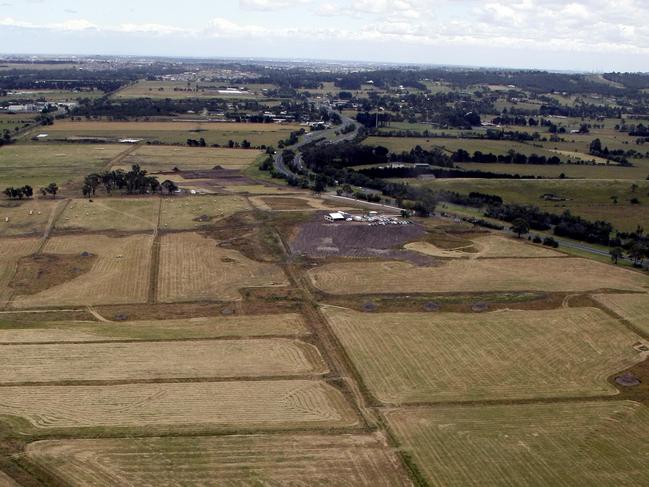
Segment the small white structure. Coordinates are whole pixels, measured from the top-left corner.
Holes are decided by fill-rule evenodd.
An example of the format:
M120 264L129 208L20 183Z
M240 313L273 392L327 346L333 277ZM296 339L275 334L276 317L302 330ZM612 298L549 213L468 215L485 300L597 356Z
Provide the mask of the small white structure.
M344 221L346 220L345 216L340 212L335 212L333 213L329 213L329 214L325 216L325 220L333 222L337 222Z

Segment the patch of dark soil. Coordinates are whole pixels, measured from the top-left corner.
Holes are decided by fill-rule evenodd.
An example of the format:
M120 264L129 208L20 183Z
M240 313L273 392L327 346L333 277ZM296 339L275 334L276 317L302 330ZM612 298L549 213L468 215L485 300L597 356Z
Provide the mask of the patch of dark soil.
M90 271L97 257L92 255L37 254L21 258L18 262L17 270L9 286L19 295L32 295L74 279Z
M367 302L375 303L378 312L422 312L422 310L431 311L466 313L476 313L474 309L477 300L487 306L489 312L504 309L533 310L557 309L562 307L562 303L565 297L565 293L545 293L535 292L513 293L492 293L416 295L403 296L399 295L360 295L340 296L328 295L315 291L317 302L353 309L357 311L364 311L363 307Z
M476 303L471 306L471 310L474 312L479 313L485 312L489 310L489 305L486 303L481 303L483 302L479 303Z
M114 321L126 321L129 319L128 315L127 315L123 313L117 313L113 318Z
M231 308L227 307L221 310L221 314L224 316L229 316L234 314L235 312L235 310Z
M440 305L434 302L426 302L423 307L425 311L432 312L439 311L440 309Z
M433 265L437 259L416 252L405 250L401 248L406 243L420 239L426 235L425 229L418 225L399 225L371 226L365 223L348 222L335 224L324 222L322 214L317 214L308 222L297 227L289 241L289 246L293 254L316 258L339 257L366 258L370 257L388 260L404 260L419 265Z
M214 218L215 217L211 216L203 214L193 219L192 221L198 222L205 223L212 221Z
M368 312L373 312L377 310L379 308L378 307L375 303L371 302L367 302L369 303L364 303L362 306L363 311Z
M649 406L649 357L642 362L609 377L609 383L613 384L619 391L618 398L637 401Z
M641 385L641 380L632 373L630 372L626 372L614 378L616 384L625 387L635 387Z

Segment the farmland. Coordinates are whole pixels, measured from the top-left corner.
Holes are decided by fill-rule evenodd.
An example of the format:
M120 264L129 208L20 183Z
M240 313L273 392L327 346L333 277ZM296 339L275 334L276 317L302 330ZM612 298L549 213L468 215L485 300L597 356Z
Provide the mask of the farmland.
M373 394L383 403L392 404L433 401L437 402L584 396L616 394L616 389L605 381L608 376L644 360L649 354L640 354L632 347L640 338L599 310L590 308L538 311L500 311L482 314L477 324L474 316L465 314L381 313L375 315L330 307L324 310L334 330Z
M75 98L76 104L8 107L9 99L0 100L0 342L0 487L143 485L182 486L392 486L645 485L649 424L649 235L649 118L649 76L431 67L272 61L110 57L59 59L51 66L35 55L12 70L0 62L0 92L25 92L15 103L28 104L34 96ZM206 37L235 28L212 20ZM124 37L148 35L122 24ZM531 179L505 178L513 174L539 176Z
M146 142L153 142L167 144L185 144L188 139L195 139L204 138L208 145L215 144L228 146L229 139L239 143L247 139L253 146L268 145L275 145L280 140L287 138L291 132L299 129L298 125L238 123L208 122L193 121L143 122L78 121L60 121L47 128L44 132L49 134L48 140L69 140L73 141L94 140L101 140L107 142L115 142L121 139L140 139Z
M13 305L19 308L89 304L112 304L145 302L148 290L149 272L152 237L145 235L135 235L127 237L110 237L101 235L63 236L51 238L44 247L44 253L76 256L82 260L84 251L89 256L96 256L96 260L89 271L69 281L59 284L53 283L52 287L32 295L22 295L14 298Z
M616 313L646 335L649 335L649 324L647 320L647 314L649 311L649 296L646 294L603 294L594 296L596 300Z
M610 268L598 263L576 258L554 259L535 258L531 259L477 259L470 261L463 259L454 259L434 267L420 267L401 262L387 262L376 264L357 262L341 264L333 263L309 270L307 274L316 288L327 293L337 294L433 293L452 292L474 292L488 289L492 291L532 290L576 292L608 288L620 290L644 291L649 285L649 278L632 271Z
M218 241L193 233L166 235L162 237L160 255L160 266L161 270L158 285L158 298L162 302L190 301L208 299L228 301L241 299L240 291L244 288L283 286L287 285L286 278L280 269L274 265L254 261L233 250L218 247Z
M0 391L0 416L10 416L17 420L27 421L30 426L18 426L25 429L50 430L96 428L141 428L155 431L155 427L168 429L185 427L200 431L236 429L293 428L307 427L316 428L331 428L357 425L358 420L340 392L322 381L308 380L281 380L259 381L141 384L102 386L37 386L3 387Z
M303 318L297 314L275 314L273 315L254 315L201 317L178 319L130 321L126 323L114 322L110 323L82 322L27 323L0 329L0 344L49 343L134 340L159 340L212 338L281 336L296 337L308 334Z
M180 473L185 465L190 462L198 466L192 471L192 479L196 484L210 485L218 478L218 484L245 485L253 482L268 485L289 485L296 482L317 485L327 484L390 487L408 485L397 458L384 447L379 437L353 435L277 435L270 437L259 435L221 437L131 440L81 440L40 442L30 446L28 454L34 461L64 478L73 486L87 485L90 480L98 487L120 484L141 485L150 481L160 486L176 485L184 479ZM147 451L165 452L151 460Z
M301 375L321 373L325 371L317 350L305 343L284 339L252 339L248 340L198 341L140 343L37 345L7 345L3 346L1 383L61 382L75 380L123 380L215 377ZM158 359L162 356L166 357L163 362ZM21 360L27 364L18 365Z
M169 172L177 168L184 171L201 170L209 170L217 166L227 169L244 169L254 162L259 155L259 151L244 149L200 148L152 146L144 145L139 147L122 161L121 166L128 166L137 163L150 172Z
M118 145L107 145L31 144L6 146L0 147L0 179L3 184L10 186L22 186L27 184L37 189L41 186L45 186L51 182L55 182L60 186L71 181L79 180L83 175L93 171L99 171L126 148Z
M649 445L649 410L640 403L618 401L614 402L593 402L504 406L452 407L397 410L387 412L388 421L417 463L431 485L474 486L484 485L575 486L583 485L628 486L643 484L646 471L644 452Z

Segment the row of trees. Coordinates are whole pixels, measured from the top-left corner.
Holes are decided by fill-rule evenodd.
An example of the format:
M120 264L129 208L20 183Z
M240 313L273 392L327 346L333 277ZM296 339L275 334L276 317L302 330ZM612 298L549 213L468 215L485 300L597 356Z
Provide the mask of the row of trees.
M542 155L541 156L534 154L527 155L511 150L506 154L496 155L492 153L484 153L480 151L475 151L472 156L467 150L459 149L452 154L451 159L455 162L495 163L512 164L547 165L557 165L561 164L560 158L556 156L547 157Z
M17 200L33 198L34 193L33 189L30 185L26 185L21 187L9 187L5 188L4 193L9 199L19 199ZM57 183L52 182L48 186L40 187L39 192L45 197L51 195L54 199L59 190Z
M107 195L110 194L115 190L120 190L130 194L144 194L157 193L166 190L169 194L173 194L178 190L178 186L172 181L168 179L160 183L157 177L148 175L147 171L142 169L138 164L132 166L131 170L126 172L120 169L89 174L85 177L82 192L84 196L94 196L99 187L103 187Z

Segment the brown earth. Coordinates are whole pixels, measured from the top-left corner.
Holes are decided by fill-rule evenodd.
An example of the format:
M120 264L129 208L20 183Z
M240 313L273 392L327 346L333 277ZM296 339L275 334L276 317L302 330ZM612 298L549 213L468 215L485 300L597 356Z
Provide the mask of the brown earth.
M95 255L87 253L75 255L53 254L37 254L21 258L18 262L16 273L10 285L17 295L32 295L74 279L79 276L90 271L97 258Z

